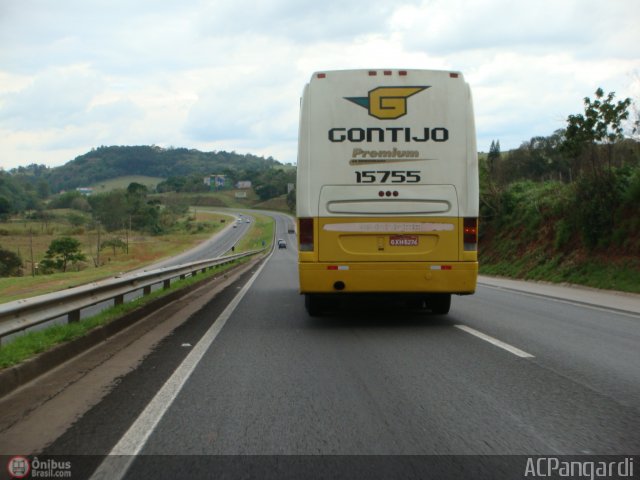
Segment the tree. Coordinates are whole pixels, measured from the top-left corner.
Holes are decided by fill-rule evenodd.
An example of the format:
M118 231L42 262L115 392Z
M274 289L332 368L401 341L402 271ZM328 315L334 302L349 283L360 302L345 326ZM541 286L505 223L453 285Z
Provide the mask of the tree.
M296 208L296 202L297 198L295 189L292 189L287 195L287 199L286 199L288 207L291 212L295 212Z
M127 218L129 211L129 206L126 193L122 190L115 190L110 192L90 196L88 198L92 211L94 219L98 221L109 231L114 231L122 228L123 220Z
M597 157L595 148L596 144L605 144L609 146L607 156L610 169L612 158L612 144L623 137L623 123L629 116L628 108L631 104L630 97L614 104L615 92L611 92L605 97L603 89L599 87L595 93L596 98L593 102L588 96L584 98L585 114L570 115L567 119L567 125L563 147L564 151L577 160L581 157L583 153L588 151L593 171L598 170L600 166L597 162Z
M9 250L0 247L0 277L4 277L13 276L17 274L21 266L22 262L20 257L15 253Z
M493 174L495 170L496 164L500 161L501 155L500 148L500 144L499 140L497 141L492 141L487 159L488 163L489 174Z
M12 210L11 202L6 198L2 196L0 196L0 220L4 220L9 217L10 214Z
M48 270L52 268L62 269L65 273L69 262L75 263L86 259L85 255L81 252L81 243L76 239L69 237L61 237L53 240L50 244L42 264L45 270Z
M83 226L86 222L86 218L82 215L74 212L70 212L66 217L68 222L74 227L79 227Z
M41 179L42 180L39 180L36 186L37 194L40 199L46 199L50 194L50 189L49 185L46 181Z
M102 242L100 246L101 250L105 248L111 248L114 256L116 255L116 249L119 248L124 252L127 247L126 243L121 239L116 237L113 237Z

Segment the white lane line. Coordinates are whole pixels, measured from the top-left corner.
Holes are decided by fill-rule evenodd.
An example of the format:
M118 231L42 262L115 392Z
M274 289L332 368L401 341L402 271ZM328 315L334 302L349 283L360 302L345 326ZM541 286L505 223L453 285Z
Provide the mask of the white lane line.
M268 257L256 272L229 304L154 397L129 429L111 451L91 477L92 480L107 479L119 480L123 478L133 462L142 449L160 421L172 404L206 352L222 329L228 319L268 262Z
M497 339L472 328L464 325L455 325L455 327L479 338L522 358L535 358L534 356L524 351L510 345Z

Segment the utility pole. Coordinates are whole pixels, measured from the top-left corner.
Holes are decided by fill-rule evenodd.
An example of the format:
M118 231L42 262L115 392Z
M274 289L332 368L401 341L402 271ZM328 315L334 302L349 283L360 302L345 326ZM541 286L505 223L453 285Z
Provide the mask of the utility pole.
M98 228L97 241L97 265L95 266L99 267L100 265L100 243L101 225L99 221L97 224Z
M31 263L32 277L35 277L35 267L33 251L33 238L32 240L33 232L31 226L29 230L30 238L30 251Z

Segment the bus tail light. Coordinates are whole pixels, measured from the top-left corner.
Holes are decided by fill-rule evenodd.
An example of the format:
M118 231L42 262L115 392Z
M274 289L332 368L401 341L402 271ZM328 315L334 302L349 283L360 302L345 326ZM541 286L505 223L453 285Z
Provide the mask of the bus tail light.
M463 239L465 251L473 251L477 250L478 236L478 218L470 218L468 217L463 219L463 233L464 239Z
M299 245L300 251L314 251L314 223L313 218L299 218Z

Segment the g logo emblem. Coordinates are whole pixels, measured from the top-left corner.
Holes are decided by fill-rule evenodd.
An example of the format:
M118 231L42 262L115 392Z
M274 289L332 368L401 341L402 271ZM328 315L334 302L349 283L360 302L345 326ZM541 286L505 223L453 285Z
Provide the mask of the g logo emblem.
M384 120L397 119L407 114L407 98L430 87L426 86L421 87L379 87L370 91L368 97L345 97L345 99L357 104L367 109L370 115L376 118Z

